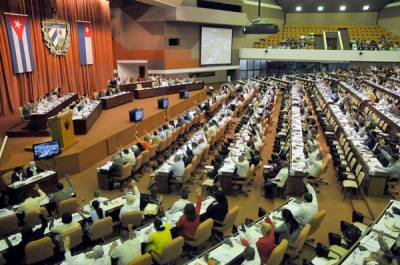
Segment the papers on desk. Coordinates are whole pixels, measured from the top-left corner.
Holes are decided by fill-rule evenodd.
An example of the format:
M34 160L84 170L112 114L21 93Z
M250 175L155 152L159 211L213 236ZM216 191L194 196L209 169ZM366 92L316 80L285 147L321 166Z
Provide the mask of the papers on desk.
M399 223L400 216L395 214L394 215L393 208L394 207L400 208L400 201L392 201L390 205L387 209L383 214L383 215L378 222L374 225L373 225L372 229L376 231L382 232L393 237L393 238L397 238L400 234L400 221Z
M56 173L53 171L49 170L39 173L38 175L25 179L24 180L15 182L9 185L8 187L13 189L17 189L20 187L33 183L38 180L45 178Z
M378 240L378 233L372 231L367 235L361 239L358 247L344 260L342 264L350 265L363 264L363 262L365 258L370 256L372 252L377 252L380 248L380 246ZM395 242L395 239L394 239L384 236L384 240L385 240L389 247L389 248L392 247ZM375 264L379 264L375 261L371 261L366 264L370 265Z
M64 96L54 99L50 101L42 101L37 104L36 109L37 110L33 111L31 115L39 114L43 114L47 113L72 97L76 94L72 93L69 93Z
M1 239L3 240L0 240L0 252L2 252L7 249L8 249L8 245L5 239Z
M108 161L107 163L102 166L98 168L97 169L98 173L100 171L104 171L108 172L113 164L113 163L112 161Z
M84 106L82 110L77 112L74 111L72 119L75 120L86 119L93 111L101 102L97 100L93 100L95 101L92 101L88 104L84 104Z
M299 105L294 105L293 102L294 101L300 102L301 98L299 88L295 86L292 89L292 101L291 112L292 116L291 121L291 153L290 174L295 175L296 173L305 174L307 173L307 168L306 161L304 158L304 145L302 131L302 127L301 123L303 119L303 115L301 113Z
M112 200L100 200L100 206L103 210L105 213L110 212L117 208L121 207L124 205L126 196L125 195L120 197L119 197ZM91 208L91 205L89 204L85 204L87 205L84 205L83 209L85 212L89 212Z
M120 96L125 94L129 94L132 92L127 91L123 91L109 96L104 96L99 99L108 99Z

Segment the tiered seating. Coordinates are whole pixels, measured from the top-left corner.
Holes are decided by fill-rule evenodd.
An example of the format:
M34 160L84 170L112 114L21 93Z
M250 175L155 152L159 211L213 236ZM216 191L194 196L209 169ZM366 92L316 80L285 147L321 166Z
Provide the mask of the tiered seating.
M280 29L278 33L269 35L254 44L260 48L265 48L271 46L277 46L282 41L290 39L294 39L298 40L303 36L307 36L311 34L316 35L321 35L324 31L328 32L332 32L336 31L340 28L347 28L348 30L350 40L356 40L373 41L379 42L381 35L385 36L385 40L390 44L400 41L400 37L395 35L391 32L386 31L382 28L378 26L363 26L341 25L320 25L316 26L286 26Z

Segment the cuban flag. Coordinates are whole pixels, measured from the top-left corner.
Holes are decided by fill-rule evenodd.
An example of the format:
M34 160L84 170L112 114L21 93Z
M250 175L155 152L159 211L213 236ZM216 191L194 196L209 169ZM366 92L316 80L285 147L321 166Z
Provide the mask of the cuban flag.
M19 73L32 72L34 68L34 65L32 49L30 33L29 19L27 15L11 14L4 13L5 17L8 35L14 74L15 73Z
M77 21L78 31L78 38L80 54L80 64L83 65L88 65L93 64L92 40L92 38L91 26L90 22L83 22L79 21L78 23Z

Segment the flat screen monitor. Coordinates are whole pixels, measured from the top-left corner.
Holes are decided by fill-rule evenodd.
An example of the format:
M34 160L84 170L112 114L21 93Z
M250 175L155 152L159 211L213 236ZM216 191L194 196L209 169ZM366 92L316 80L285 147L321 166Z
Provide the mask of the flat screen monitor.
M130 121L133 122L139 122L143 120L144 116L144 112L143 108L136 108L134 109L129 112Z
M189 94L188 90L183 90L185 91L181 91L180 94L180 99L187 99L189 95Z
M45 142L37 144L34 144L33 147L34 160L42 160L49 159L60 154L61 152L61 148L60 143L57 139L57 141L53 141Z
M201 28L201 34L200 57L201 65L227 65L232 63L232 28L202 27Z
M168 98L162 98L158 100L158 108L161 109L167 109L169 105L169 101Z

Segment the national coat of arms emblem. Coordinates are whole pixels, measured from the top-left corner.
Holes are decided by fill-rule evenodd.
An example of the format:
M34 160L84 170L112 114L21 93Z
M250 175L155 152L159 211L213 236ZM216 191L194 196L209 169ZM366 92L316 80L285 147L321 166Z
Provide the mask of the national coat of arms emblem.
M51 53L55 55L65 55L69 47L70 43L70 24L66 21L55 19L48 19L42 21L42 31L44 40Z

